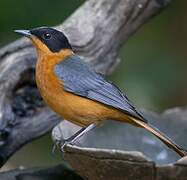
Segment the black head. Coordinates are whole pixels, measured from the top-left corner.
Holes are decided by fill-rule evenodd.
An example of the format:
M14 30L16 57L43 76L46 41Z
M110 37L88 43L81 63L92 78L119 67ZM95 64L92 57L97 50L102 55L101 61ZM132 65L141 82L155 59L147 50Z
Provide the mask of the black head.
M38 27L40 28L35 28L28 31L29 30L16 30L16 32L17 32L28 37L33 35L41 41L53 52L58 52L63 49L72 49L72 48L66 36L62 32L57 30L53 28L47 27Z

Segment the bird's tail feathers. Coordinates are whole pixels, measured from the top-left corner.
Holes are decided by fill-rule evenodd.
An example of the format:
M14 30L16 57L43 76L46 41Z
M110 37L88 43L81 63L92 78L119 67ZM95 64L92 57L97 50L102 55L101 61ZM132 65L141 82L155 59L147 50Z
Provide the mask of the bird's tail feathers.
M147 123L142 121L135 118L132 118L133 122L134 122L139 126L144 128L150 132L157 137L170 148L171 148L182 157L186 156L187 155L187 151L185 150L174 142L168 137L157 129L157 128Z

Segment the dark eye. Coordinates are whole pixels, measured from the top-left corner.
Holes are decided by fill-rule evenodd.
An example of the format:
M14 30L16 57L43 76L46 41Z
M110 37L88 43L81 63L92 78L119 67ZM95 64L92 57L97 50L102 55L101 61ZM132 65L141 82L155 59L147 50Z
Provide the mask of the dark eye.
M43 36L43 38L47 40L51 38L51 34L47 33L46 32Z

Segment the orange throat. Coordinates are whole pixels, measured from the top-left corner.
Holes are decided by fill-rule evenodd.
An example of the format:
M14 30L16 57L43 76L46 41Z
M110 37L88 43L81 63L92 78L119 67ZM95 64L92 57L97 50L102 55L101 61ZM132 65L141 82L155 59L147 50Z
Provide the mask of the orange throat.
M58 79L54 73L54 69L56 65L65 59L66 59L66 57L73 55L73 54L72 50L68 49L63 50L58 53L46 52L45 50L45 53L42 49L38 48L37 47L38 58L36 66L36 82L39 89L42 87L44 87L51 82L57 82L58 80Z
M63 50L57 53L54 53L48 50L46 51L45 47L41 47L46 45L44 45L36 44L37 48L38 58L36 66L36 83L41 95L46 103L50 106L52 106L53 107L57 105L52 103L54 102L55 98L57 103L57 99L58 95L59 94L63 93L61 92L63 84L60 81L56 76L54 72L54 69L56 65L65 59L66 59L66 57L73 55L73 54L72 50L68 49ZM52 100L53 98L53 102Z

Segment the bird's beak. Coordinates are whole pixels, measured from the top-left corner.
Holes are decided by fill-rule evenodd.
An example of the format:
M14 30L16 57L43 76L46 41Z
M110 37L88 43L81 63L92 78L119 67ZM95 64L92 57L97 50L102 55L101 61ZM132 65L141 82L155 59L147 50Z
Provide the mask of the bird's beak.
M22 35L30 38L32 35L30 31L31 30L14 30L14 32L15 32Z

